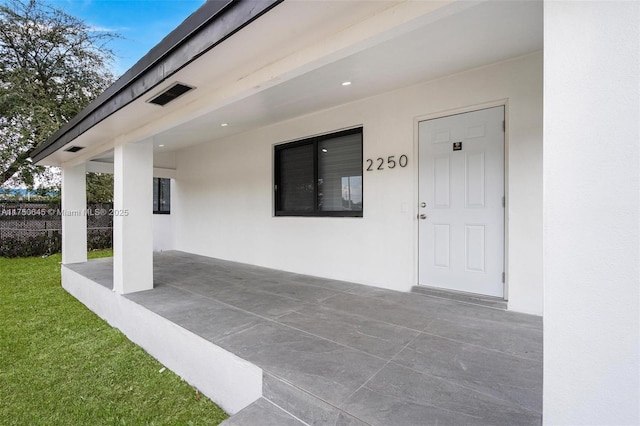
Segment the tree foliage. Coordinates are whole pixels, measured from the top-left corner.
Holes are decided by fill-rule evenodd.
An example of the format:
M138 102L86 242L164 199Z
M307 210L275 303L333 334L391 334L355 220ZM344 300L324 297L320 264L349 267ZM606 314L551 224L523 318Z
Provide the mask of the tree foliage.
M109 32L95 31L84 22L40 0L0 0L0 184L24 185L32 189L36 180L47 181L47 170L28 161L32 151L44 142L64 124L78 113L114 81L110 68L114 54L105 44L118 36Z
M100 202L113 202L113 188L114 182L112 174L104 173L93 173L89 172L86 176L87 202L89 203Z

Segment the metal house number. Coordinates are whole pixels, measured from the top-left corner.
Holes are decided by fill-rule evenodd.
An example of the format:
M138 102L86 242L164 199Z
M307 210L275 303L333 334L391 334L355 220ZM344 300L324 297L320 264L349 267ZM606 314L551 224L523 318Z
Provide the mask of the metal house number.
M396 160L396 156L388 156L385 161L384 157L379 157L375 159L366 159L367 166L366 171L383 170L385 169L385 165L386 163L386 168L391 169L398 167L405 168L408 164L408 155L402 154Z

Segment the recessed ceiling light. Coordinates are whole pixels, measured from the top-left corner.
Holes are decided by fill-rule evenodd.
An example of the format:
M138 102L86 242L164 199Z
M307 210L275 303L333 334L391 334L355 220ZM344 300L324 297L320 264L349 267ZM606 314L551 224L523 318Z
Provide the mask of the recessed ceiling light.
M324 153L328 152L329 151L325 148L323 148L322 151Z
M229 125L228 123L221 123L221 127L225 127Z
M346 82L342 82L341 85L343 86L347 86L351 85L351 81L344 81Z
M161 144L157 146L161 147L164 147L166 145L163 144Z

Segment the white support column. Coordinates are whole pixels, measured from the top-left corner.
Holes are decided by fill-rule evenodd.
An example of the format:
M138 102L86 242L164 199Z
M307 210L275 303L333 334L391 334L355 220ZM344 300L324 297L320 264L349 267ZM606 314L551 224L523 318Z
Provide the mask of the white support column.
M636 1L605 1L595 2L547 1L544 5L544 192L543 200L544 317L544 423L548 425L640 425L640 3Z
M152 221L153 207L152 203L153 155L151 142L141 142L122 145L115 148L114 157L114 208L113 235L114 257L114 292L124 294L153 288L153 236Z
M62 214L62 263L65 264L87 262L87 242L86 191L86 174L85 163L79 165L62 167L62 194L61 200Z

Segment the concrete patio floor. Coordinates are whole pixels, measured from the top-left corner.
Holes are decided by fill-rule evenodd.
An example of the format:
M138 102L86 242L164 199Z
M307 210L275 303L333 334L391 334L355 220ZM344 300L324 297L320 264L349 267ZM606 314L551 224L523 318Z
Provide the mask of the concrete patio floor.
M536 425L542 422L542 318L427 295L389 291L356 284L306 276L173 251L154 254L154 289L127 295L127 299L259 367L263 371L262 397L226 421L225 425L508 425ZM66 265L70 270L111 289L113 276L111 259L98 259L82 264Z

